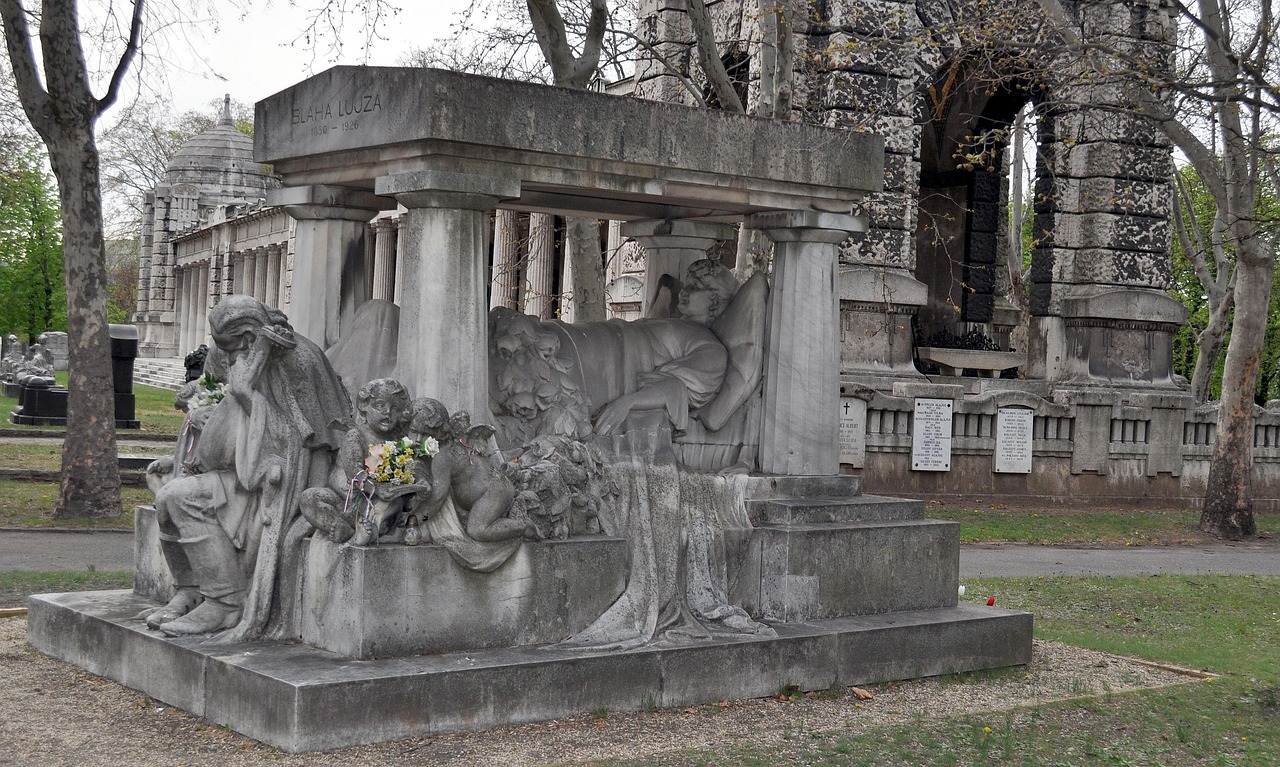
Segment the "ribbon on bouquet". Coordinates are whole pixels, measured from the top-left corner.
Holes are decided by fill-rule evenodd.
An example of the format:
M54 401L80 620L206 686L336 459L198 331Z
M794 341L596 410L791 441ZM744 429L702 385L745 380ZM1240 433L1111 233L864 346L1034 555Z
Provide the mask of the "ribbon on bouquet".
M349 485L344 504L344 515L351 514L353 529L358 531L363 520L369 518L372 513L375 482L368 477L368 473L362 470L352 476ZM357 495L364 499L363 509L359 501L353 502Z

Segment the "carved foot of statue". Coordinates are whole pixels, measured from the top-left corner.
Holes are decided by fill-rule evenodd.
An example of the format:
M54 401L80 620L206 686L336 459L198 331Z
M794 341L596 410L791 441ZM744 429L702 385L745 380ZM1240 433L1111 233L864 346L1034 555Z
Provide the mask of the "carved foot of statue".
M168 636L184 636L205 634L233 627L239 622L242 608L213 599L207 599L184 616L161 625L160 630Z
M180 588L168 604L161 607L145 610L138 614L134 619L145 620L149 629L156 630L163 624L176 619L188 613L199 604L202 598L197 589L193 588Z
M378 529L380 525L380 520L376 520L370 517L366 517L360 521L358 528L349 542L349 545L356 546L366 546L372 544L376 545L378 541Z

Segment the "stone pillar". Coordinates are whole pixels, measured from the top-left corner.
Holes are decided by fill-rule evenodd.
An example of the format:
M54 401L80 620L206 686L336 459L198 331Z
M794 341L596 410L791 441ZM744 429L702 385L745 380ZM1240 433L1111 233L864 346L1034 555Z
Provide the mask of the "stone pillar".
M211 292L210 286L211 276L210 263L202 263L197 268L199 276L197 282L196 318L193 348L197 347L202 343L208 334L208 315Z
M316 185L272 190L268 195L268 203L283 206L296 221L292 290L290 298L290 321L294 328L323 348L328 348L339 339L343 322L348 321L365 297L364 238L366 225L379 211L395 207L393 202L361 190L341 187Z
M371 222L375 237L374 276L372 298L393 301L394 296L396 265L396 226L391 218L379 218Z
M254 292L253 296L266 304L266 298L269 291L269 256L266 247L257 247L255 251L255 266L256 272L254 280Z
M772 284L767 317L759 465L766 474L803 475L830 475L839 473L838 413L840 389L840 322L838 292L838 245L852 233L866 230L866 217L810 211L787 211L749 216L745 225L763 231L775 243Z
M399 306L402 298L403 272L403 241L401 234L404 224L404 216L398 216L394 221L396 230L395 251L395 266L393 276L393 302Z
M645 284L641 310L643 317L664 317L675 316L665 307L654 308L653 304L660 278L665 274L683 282L689 264L706 257L706 251L718 241L736 238L736 231L733 225L691 220L650 220L629 222L622 226L621 234L637 241L645 248L646 258Z
M551 319L549 312L554 264L554 217L548 214L532 213L530 217L530 230L527 262L524 279L523 302L523 312L544 319Z
M231 286L228 294L240 294L244 292L246 266L245 261L246 257L244 251L233 253L232 257L233 261Z
M292 271L292 255L288 245L293 241L291 237L285 244L280 245L281 259L281 276L278 288L277 305L286 315L290 315L290 292L289 288Z
M496 211L494 220L492 279L490 289L490 308L503 307L516 308L518 304L519 250L520 241L519 230L519 217L516 211L503 209Z
M485 232L489 214L500 200L519 196L519 180L434 171L421 171L381 177L376 180L376 193L393 196L408 209L402 220L400 235L402 272L397 376L418 396L436 397L452 411L469 410L474 423L489 423L488 384Z
M179 354L185 354L194 349L195 325L197 321L196 294L196 289L198 278L195 268L189 266L182 271L182 279L183 296L181 309L182 317L182 327L181 334L183 341Z
M257 261L258 257L256 248L251 250L245 251L243 261L243 281L237 284L237 292L244 295L252 296L256 296L257 287L256 283L257 273Z
M266 249L266 276L264 285L265 293L264 302L271 307L279 307L279 287L281 280L281 251L279 245L269 245Z

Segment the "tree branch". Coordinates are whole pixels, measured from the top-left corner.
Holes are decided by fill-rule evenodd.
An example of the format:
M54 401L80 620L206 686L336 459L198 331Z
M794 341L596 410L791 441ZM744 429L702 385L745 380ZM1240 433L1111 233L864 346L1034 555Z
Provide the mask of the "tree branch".
M6 45L19 99L32 126L43 136L48 129L52 116L49 109L48 94L41 83L31 42L31 35L27 20L27 11L22 7L21 0L0 0L0 19L3 23Z
M107 90L102 97L97 100L95 108L95 117L100 116L115 103L124 77L130 65L138 52L141 34L144 0L134 0L128 40L112 74Z
M691 22L695 37L695 47L700 65L704 72L723 109L730 112L745 113L745 108L738 95L719 55L711 19L703 0L689 0L687 14Z

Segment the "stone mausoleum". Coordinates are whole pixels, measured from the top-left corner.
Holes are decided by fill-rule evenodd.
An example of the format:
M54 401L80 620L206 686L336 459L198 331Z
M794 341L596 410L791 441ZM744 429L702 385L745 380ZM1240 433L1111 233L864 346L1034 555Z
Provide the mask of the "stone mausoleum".
M1194 503L1202 496L1216 420L1216 405L1196 406L1172 370L1171 338L1186 313L1165 291L1169 278L1171 149L1156 128L1129 112L1121 87L1079 78L1080 62L1026 49L1052 50L1032 11L1009 10L1017 55L975 37L964 3L827 0L797 26L791 120L885 137L884 186L861 203L870 225L842 243L839 272L841 399L841 470L861 474L868 488L893 488L922 496L971 494ZM296 314L298 232L319 203L289 204L266 193L279 183L248 157L250 141L223 124L176 156L151 205L144 242L138 317L143 355L180 356L207 342L204 317L221 296L242 291ZM727 221L687 218L650 225L604 210L600 230L611 316L630 319L651 314L656 278L708 253L733 264L737 232ZM519 210L499 203L485 227L490 302L544 318L571 318L562 211L534 205ZM324 345L336 343L367 299L401 302L405 207L373 199L363 206L347 206L323 234L344 252L342 303L326 321ZM1114 40L1159 59L1174 32L1172 10L1163 0L1088 1L1080 5L1087 35ZM1020 111L1034 124L1033 250L1026 276L1010 274L1008 144ZM722 53L749 106L758 92L761 64L755 2L709 1ZM699 79L683 0L641 3L641 31L659 53ZM1264 509L1280 497L1275 463L1280 460L1280 408L1258 409L1255 441L1255 498ZM695 104L681 80L651 58L639 60L634 79L611 88L644 99ZM939 340L971 334L991 341L985 350L950 348ZM916 429L921 401L937 413L925 445ZM1025 278L1025 299L1010 293Z

